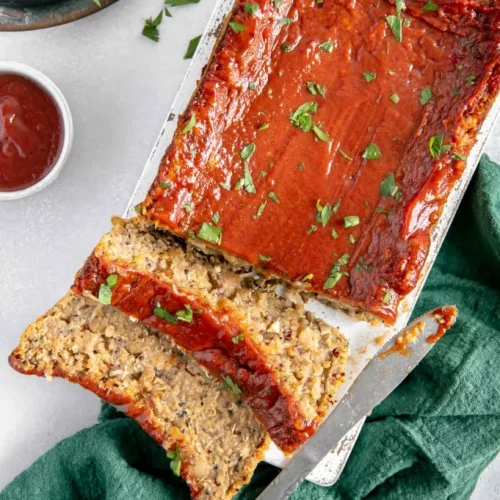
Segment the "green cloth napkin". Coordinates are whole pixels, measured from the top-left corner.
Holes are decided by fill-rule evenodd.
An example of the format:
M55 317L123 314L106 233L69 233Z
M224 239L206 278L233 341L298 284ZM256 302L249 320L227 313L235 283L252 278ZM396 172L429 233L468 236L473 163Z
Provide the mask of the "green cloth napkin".
M500 293L498 285L500 278L500 168L484 156L478 171L459 211L419 300L415 313L420 314L436 306L448 303L459 306L458 322L398 389L376 408L365 424L341 478L334 487L324 488L305 482L293 495L294 500L349 499L464 499L469 497L481 472L500 450ZM85 500L89 499L126 500L179 500L190 498L186 485L171 473L164 451L145 434L134 421L105 405L97 424L59 443L14 480L0 495L0 500ZM237 497L241 500L253 500L278 471L273 467L261 462L252 481Z

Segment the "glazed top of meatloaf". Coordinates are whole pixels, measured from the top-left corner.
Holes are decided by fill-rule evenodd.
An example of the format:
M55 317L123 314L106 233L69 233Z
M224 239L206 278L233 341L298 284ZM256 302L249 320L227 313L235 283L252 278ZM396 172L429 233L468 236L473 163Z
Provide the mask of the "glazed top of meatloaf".
M491 2L441 0L437 4L423 0L392 3L385 0L344 0L325 2L310 0L283 0L277 8L270 0L255 0L259 10L248 14L240 1L232 20L243 27L238 30L228 29L192 100L164 157L158 175L141 210L161 227L183 236L196 237L287 279L305 282L310 289L342 305L394 322L400 300L414 288L428 253L431 233L450 191L461 174L478 128L498 90L499 74L500 8Z

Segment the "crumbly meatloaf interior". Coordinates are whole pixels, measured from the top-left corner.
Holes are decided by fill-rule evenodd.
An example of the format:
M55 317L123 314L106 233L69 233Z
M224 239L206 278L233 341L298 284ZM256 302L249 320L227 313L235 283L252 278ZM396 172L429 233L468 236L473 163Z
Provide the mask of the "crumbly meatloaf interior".
M241 485L249 481L269 442L267 434L250 409L216 379L201 368L197 362L174 347L168 337L153 331L140 323L131 321L127 316L115 309L70 293L44 316L27 328L22 337L20 344L10 356L9 362L18 372L48 377L57 376L79 384L115 405L122 405L130 416L134 417L143 428L167 450L178 450L180 457L180 473L189 484L194 499L230 499Z
M225 344L237 356L245 345L258 354L272 374L288 405L283 411L289 411L293 429L285 432L305 432L298 441L304 440L313 432L333 401L337 387L343 378L348 346L346 339L335 329L304 310L300 294L282 285L280 296L275 292L279 282L255 275L250 266L242 267L239 262L228 263L221 255L211 255L167 233L155 231L145 219L138 218L133 221L118 220L112 231L103 238L94 251L94 256L106 265L107 274L118 273L118 284L112 295L122 293L122 298L112 303L132 316L143 308L136 305L127 309L123 295L141 295L128 283L119 290L122 277L130 270L153 277L163 284L196 300L212 311L221 311L237 321L239 331L243 332L238 342ZM262 418L262 401L258 398L247 399L268 429L273 440L285 451L293 451L301 442L292 443L292 436L283 436L266 417ZM235 374L236 382L245 393L245 382ZM85 289L85 279L80 279L80 285ZM148 321L147 317L136 316L139 320ZM99 289L94 285L93 294ZM195 354L195 359L203 359Z

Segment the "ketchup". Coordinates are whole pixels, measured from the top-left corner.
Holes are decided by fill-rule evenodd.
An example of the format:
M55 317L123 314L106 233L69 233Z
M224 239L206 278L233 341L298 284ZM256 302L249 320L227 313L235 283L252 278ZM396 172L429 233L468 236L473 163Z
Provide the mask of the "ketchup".
M34 82L21 76L12 74L0 74L0 191L15 191L32 186L48 174L55 164L59 154L62 141L62 128L60 114L55 103L49 94Z

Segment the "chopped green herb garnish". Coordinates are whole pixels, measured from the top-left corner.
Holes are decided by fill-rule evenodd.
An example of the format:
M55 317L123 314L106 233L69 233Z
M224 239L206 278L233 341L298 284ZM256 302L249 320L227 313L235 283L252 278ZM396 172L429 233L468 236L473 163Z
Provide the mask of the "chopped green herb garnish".
M257 4L247 2L245 5L245 12L251 15L255 14L259 9L259 5Z
M310 234L316 231L317 231L317 226L313 224L306 232L306 234Z
M231 21L230 23L229 21L229 25L233 31L234 32L236 33L245 31L246 29L247 28L243 25L239 23Z
M222 378L228 387L232 390L235 395L239 395L243 393L242 392L241 390L236 384L229 376L224 376L223 374Z
M280 4L281 4L281 0L273 0L273 3L275 8L279 8Z
M244 341L244 337L245 338L243 333L241 333L235 336L231 339L234 344L238 344L239 342Z
M260 254L259 255L259 260L265 262L270 262L272 260L271 257Z
M200 41L202 35L198 35L189 41L188 47L184 56L184 59L191 59L195 53Z
M454 88L452 88L451 93L454 97L455 96L459 95L459 93L458 89Z
M320 50L330 53L333 51L334 45L332 41L330 40L328 40L318 45L320 49Z
M222 233L222 229L219 227L206 222L204 222L201 227L197 234L198 238L202 239L206 241L219 244L221 239Z
M177 318L166 310L162 308L159 302L158 302L154 310L154 315L159 318L167 321L171 323L175 324L178 322Z
M319 199L316 204L317 213L316 216L316 220L321 223L322 227L326 227L327 224L333 212L331 206L327 203L323 206L320 201Z
M303 282L310 281L313 277L314 275L311 273L303 277L301 281Z
M253 82L249 82L248 87L251 90L255 90L256 87L255 82L251 81Z
M400 16L390 15L386 17L386 19L387 23L391 29L394 36L396 40L400 43L402 42L402 28L403 24L402 20Z
M299 172L300 171L304 170L305 166L305 163L301 163L298 167Z
M311 113L316 113L318 106L315 102L307 102L298 107L296 111L290 114L290 120L292 124L306 132L311 131L313 124Z
M134 206L134 211L138 214L142 214L142 204L136 204L138 205Z
M374 72L365 72L364 71L363 76L366 82L370 82L376 79L376 73Z
M342 150L339 149L339 152L346 160L351 161L352 161L352 157L351 157L346 153Z
M175 476L180 476L181 466L181 457L179 449L177 443L175 449L176 450L169 450L167 453L167 457L171 459L170 466L170 467Z
M349 242L349 243L354 244L356 243L356 239L355 238L351 233L348 238Z
M444 134L440 134L431 137L429 141L429 149L431 156L435 159L439 159L442 153L450 150L452 146L443 144L444 138Z
M398 191L398 188L395 182L395 177L393 173L391 171L381 183L380 187L382 196L388 196L395 197Z
M398 104L400 100L399 95L395 93L390 97L390 98L393 103Z
M386 304L388 304L390 301L392 296L392 292L389 288L384 295L383 299L383 303Z
M281 47L284 52L289 52L293 50L293 47L287 44L282 44Z
M93 0L93 1L98 7L102 7L101 2L100 4L100 0Z
M348 228L349 227L353 227L358 225L359 223L359 217L354 215L350 215L352 216L345 216L344 219L344 227Z
M338 237L338 232L334 229L332 229L331 234L333 238L333 239L337 239Z
M432 89L429 87L427 87L422 90L419 101L421 105L425 105L429 100L433 98Z
M106 284L111 288L115 287L117 285L118 279L118 274L110 274L106 279Z
M181 321L191 323L193 319L193 312L189 304L185 304L185 308L176 312L175 315L176 318Z
M381 154L379 147L375 144L374 143L370 143L367 147L362 156L362 158L369 160L371 160L380 159L382 155Z
M274 192L269 192L268 197L273 201L278 204L279 204L279 200L277 196Z
M259 131L268 129L270 125L269 123L264 123L260 125L258 129Z
M194 232L190 230L189 230L185 233L187 233L188 237L193 239L197 237L196 236Z
M254 184L250 170L247 162L245 162L244 165L244 177L242 180L242 185L248 193L254 194L256 193L256 189Z
M255 150L255 144L251 143L250 143L243 148L240 154L241 159L245 161L249 159L251 157Z
M464 155L456 152L452 154L452 158L455 160L460 160L465 161L467 160L467 156Z
M216 212L211 216L212 220L215 224L219 224L218 223L220 219L220 216L218 212Z
M222 188L226 190L230 190L231 188L229 184L222 182L221 181L220 185Z
M142 31L142 35L150 39L155 42L159 42L159 33L158 26L161 24L163 16L163 9L157 16L156 18L149 18L145 20L145 23Z
M466 82L470 85L474 85L476 82L477 77L474 75L470 75L465 78Z
M294 23L295 21L295 20L291 18L285 17L286 18L281 18L279 21L279 25L282 26L288 24Z
M167 188L171 187L171 183L169 182L161 182L160 184L160 188L165 189L169 189Z
M426 11L437 11L439 7L438 5L431 0L427 0L425 5L421 8L421 10Z
M191 115L189 122L186 124L182 131L182 134L185 134L192 130L196 123L196 117L194 111Z
M193 206L191 202L189 202L185 204L184 203L183 208L186 212L191 213L193 210Z
M336 285L343 275L343 274L340 270L341 266L347 264L349 260L349 254L345 253L338 259L336 263L334 263L331 269L328 277L324 284L323 289L326 290L333 288Z
M333 213L337 213L338 210L340 206L340 200L337 200L334 204L332 209Z
M326 92L324 86L321 85L313 82L306 82L306 85L307 89L311 94L316 95L320 95L325 98Z
M402 12L402 11L406 9L406 7L405 0L395 0L396 10L398 17Z
M102 283L100 286L98 295L98 299L101 304L106 305L110 305L111 303L112 295L112 291L110 286L106 284Z
M266 175L267 177L267 172L263 170L262 170L259 175L259 179L264 178Z
M266 206L267 202L268 201L265 201L260 204L256 213L256 214L253 215L254 220L255 219L259 218L262 214Z
M328 134L321 130L317 125L313 124L312 126L312 130L321 141L325 141L325 142L329 140L329 138Z
M387 214L385 215L390 215L392 214L392 210L383 209L382 207L376 207L376 212L378 213Z

